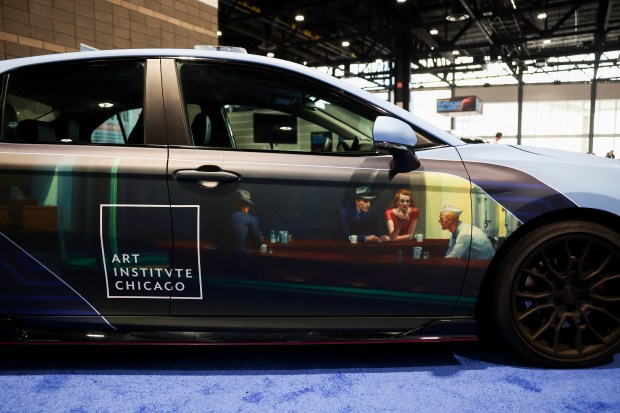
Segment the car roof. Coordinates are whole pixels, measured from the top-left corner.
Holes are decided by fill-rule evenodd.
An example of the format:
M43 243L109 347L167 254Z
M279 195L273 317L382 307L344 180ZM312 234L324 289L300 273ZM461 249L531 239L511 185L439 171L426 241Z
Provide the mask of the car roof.
M260 64L274 68L282 68L317 79L363 99L384 110L412 124L452 146L458 146L467 144L458 138L403 109L375 95L346 82L312 68L288 61L251 54L217 50L187 49L117 49L115 50L104 50L63 53L28 57L5 60L0 62L0 75L18 68L43 64L93 60L98 59L139 58L186 58L211 59Z

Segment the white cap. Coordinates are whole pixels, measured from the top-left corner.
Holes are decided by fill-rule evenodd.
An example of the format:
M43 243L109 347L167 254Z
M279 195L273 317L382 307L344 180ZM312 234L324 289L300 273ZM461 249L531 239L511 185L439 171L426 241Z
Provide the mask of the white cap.
M463 210L455 206L445 203L444 204L441 212L451 212L459 216L462 214Z

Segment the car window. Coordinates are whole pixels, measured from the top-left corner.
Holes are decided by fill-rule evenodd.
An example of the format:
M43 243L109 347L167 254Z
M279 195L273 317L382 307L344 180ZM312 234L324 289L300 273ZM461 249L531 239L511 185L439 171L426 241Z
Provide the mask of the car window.
M196 146L276 151L314 152L351 151L375 151L372 136L373 123L379 112L346 96L342 92L290 75L268 69L238 65L221 65L198 62L179 63L179 72L192 144Z
M91 142L96 143L125 144L128 137L134 129L139 119L143 109L131 109L129 110L120 112L113 115L95 129L91 135Z
M12 73L8 77L3 117L2 140L37 143L90 144L140 144L144 142L142 120L144 101L144 62L122 62L104 63L91 62L66 65L49 65L20 69Z

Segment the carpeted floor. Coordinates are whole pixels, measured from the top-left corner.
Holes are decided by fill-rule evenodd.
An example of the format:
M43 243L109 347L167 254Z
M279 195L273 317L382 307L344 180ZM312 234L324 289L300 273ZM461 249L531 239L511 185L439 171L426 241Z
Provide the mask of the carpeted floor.
M301 346L229 347L195 347L81 346L77 347L43 346L20 347L0 346L0 412L327 412L620 412L620 354L607 364L595 368L576 370L551 370L522 365L498 351L489 351L474 343L454 344Z

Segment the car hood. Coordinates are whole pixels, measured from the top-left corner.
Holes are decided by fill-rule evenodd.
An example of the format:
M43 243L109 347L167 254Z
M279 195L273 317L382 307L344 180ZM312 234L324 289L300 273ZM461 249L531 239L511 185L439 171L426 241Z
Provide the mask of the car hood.
M552 149L524 146L485 144L460 146L456 148L466 165L471 162L482 163L505 166L529 174L546 185L561 193L580 207L592 208L608 211L620 216L620 190L618 186L620 179L620 161L599 156Z

